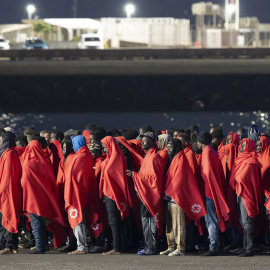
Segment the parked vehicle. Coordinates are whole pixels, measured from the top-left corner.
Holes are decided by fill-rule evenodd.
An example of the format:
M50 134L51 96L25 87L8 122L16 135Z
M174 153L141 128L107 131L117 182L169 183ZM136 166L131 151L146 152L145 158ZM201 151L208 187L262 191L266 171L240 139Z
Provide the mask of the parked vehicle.
M28 50L48 50L48 47L46 43L43 39L39 38L27 38L25 42L24 48Z
M103 38L101 35L97 34L82 34L80 40L80 41L78 44L78 48L81 49L104 49L104 45Z
M7 40L2 36L0 36L0 50L9 50L10 49L9 40Z

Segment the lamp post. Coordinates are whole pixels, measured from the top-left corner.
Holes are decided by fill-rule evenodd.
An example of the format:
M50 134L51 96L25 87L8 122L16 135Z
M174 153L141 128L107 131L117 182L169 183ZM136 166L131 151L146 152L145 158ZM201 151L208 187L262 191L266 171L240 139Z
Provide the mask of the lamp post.
M32 14L36 11L36 7L33 5L28 5L27 8L28 16L28 20L32 20Z
M134 5L132 4L127 4L125 8L125 10L127 14L127 18L131 18L131 16L135 11L136 10Z

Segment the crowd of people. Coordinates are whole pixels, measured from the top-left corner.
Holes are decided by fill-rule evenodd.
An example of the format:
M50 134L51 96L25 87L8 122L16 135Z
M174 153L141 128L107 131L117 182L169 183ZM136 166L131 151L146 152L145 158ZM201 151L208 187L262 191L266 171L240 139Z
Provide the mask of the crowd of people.
M255 249L267 253L269 248L270 138L268 134L261 134L258 126L252 125L247 131L243 128L225 135L221 126L214 126L208 131L199 131L198 126L192 125L186 129L153 130L151 126L144 125L138 131L131 129L112 129L108 131L93 124L88 124L82 132L78 130L69 130L65 132L58 130L47 130L37 131L33 126L26 127L23 134L16 134L10 126L0 130L0 254L18 254L18 248L29 249L29 254L44 254L52 245L61 252L66 252L70 255L92 253L102 253L106 255L119 255L125 252L136 251L138 255L155 255L182 256L188 253L196 253L206 256L215 256L223 252L228 252L243 257L253 256Z

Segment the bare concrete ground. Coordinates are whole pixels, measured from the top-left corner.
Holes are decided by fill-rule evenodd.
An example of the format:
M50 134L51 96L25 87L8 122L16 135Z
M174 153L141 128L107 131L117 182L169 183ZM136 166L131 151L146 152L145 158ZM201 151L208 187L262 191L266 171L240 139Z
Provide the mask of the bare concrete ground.
M0 255L0 269L10 269L8 270L23 269L31 270L34 269L54 269L58 270L71 269L96 269L109 270L120 269L137 270L147 269L151 270L166 269L185 269L189 270L194 269L198 270L219 269L224 269L251 270L256 269L265 270L269 270L270 259L269 255L260 255L249 258L239 258L236 256L228 256L206 257L189 255L180 257L156 256L140 256L133 254L126 254L118 256L105 256L101 254L72 255L62 254L56 251L52 251L43 255L31 255L26 253L26 251L20 251L20 253L12 255Z
M243 60L225 59L192 59L188 60L149 60L127 61L119 61L115 60L107 61L98 61L94 60L80 61L19 61L0 61L0 76L14 76L18 75L22 76L47 75L126 75L211 75L234 74L257 74L261 75L270 74L270 59L247 59Z

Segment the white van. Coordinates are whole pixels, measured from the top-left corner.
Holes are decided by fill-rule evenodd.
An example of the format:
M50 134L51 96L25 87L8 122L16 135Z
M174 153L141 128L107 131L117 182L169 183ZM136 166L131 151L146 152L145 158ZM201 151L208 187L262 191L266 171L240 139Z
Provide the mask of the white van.
M9 50L10 49L9 40L7 40L2 36L0 36L0 50Z
M103 37L100 36L102 35L96 34L82 34L80 40L80 41L78 44L78 48L81 49L104 49L104 46Z

